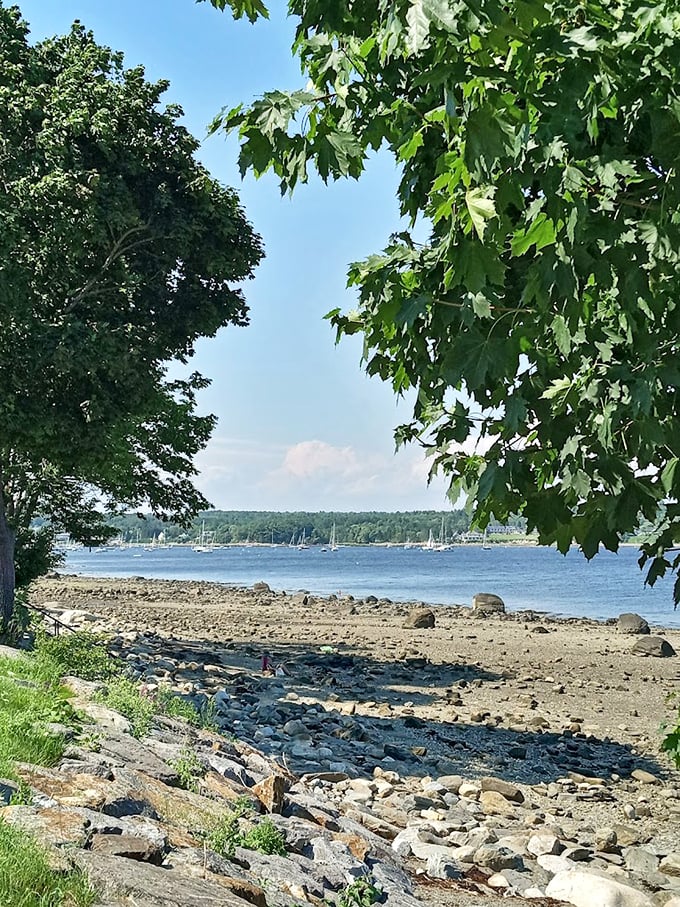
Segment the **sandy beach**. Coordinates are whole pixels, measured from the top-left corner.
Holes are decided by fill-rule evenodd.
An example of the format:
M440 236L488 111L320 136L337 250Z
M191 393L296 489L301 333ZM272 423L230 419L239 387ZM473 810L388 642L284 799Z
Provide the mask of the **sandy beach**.
M557 732L578 725L583 733L607 737L657 759L661 722L673 714L666 696L680 685L680 658L655 658L630 655L637 637L619 633L615 625L580 619L562 620L529 612L476 619L469 608L435 607L436 625L433 629L403 629L412 606L384 601L370 602L232 589L219 584L135 579L105 579L62 576L37 583L32 598L35 604L88 610L103 615L110 627L153 631L177 638L214 641L243 647L255 661L264 654L282 663L303 649L330 646L361 659L367 670L366 685L370 687L370 669L380 670L380 683L402 692L405 702L414 699L412 711L426 719L468 722L471 715L486 711L500 726L517 725L543 717L547 728ZM470 678L461 706L450 705L452 681ZM662 635L680 653L680 630L651 629L653 634ZM398 669L410 676L390 679L390 671Z
M470 608L433 607L436 626L419 630L403 627L416 604L280 593L260 584L249 590L201 582L85 578L54 575L34 585L31 601L68 618L71 608L99 617L92 629L107 629L131 640L140 632L153 641L156 663L178 649L193 653L196 668L206 647L219 654L221 663L243 677L262 679L262 658L280 669L272 694L304 705L318 714L328 709L371 723L366 750L370 756L378 728L381 746L390 741L396 754L407 744L411 761L401 763L402 774L419 780L457 773L470 780L491 776L530 788L535 814L521 821L553 827L572 840L627 820L640 841L661 842L666 851L680 849L680 777L660 750L660 724L674 715L666 696L680 687L680 657L642 657L630 651L641 637L620 632L615 622L603 623L580 619L561 620L533 612L476 617ZM461 893L438 893L423 898L437 904L473 904ZM651 629L680 653L680 630ZM560 792L564 779L576 786L569 796ZM368 777L372 771L370 757L358 764ZM169 671L167 678L176 684L182 677Z

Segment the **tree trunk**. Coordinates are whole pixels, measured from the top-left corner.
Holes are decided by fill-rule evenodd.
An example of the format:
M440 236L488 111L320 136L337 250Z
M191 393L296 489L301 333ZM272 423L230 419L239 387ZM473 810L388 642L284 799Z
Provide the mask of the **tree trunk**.
M15 547L15 534L7 522L1 486L0 487L0 628L6 628L12 616L14 608L15 584L15 567L14 563Z

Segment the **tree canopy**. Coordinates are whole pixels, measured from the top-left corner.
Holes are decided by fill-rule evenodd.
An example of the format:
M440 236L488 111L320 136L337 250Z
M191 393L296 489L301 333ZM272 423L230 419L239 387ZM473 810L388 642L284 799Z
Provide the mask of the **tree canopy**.
M349 283L359 296L355 311L328 314L339 335L363 333L365 368L400 392L416 390L412 421L395 429L397 442L418 441L432 454L432 468L448 475L452 500L467 492L479 525L520 512L541 541L565 551L575 542L589 558L602 546L612 550L645 519L655 523L640 555L650 583L680 562L666 553L680 540L679 295L680 14L675 3L616 0L289 0L288 12L298 20L294 46L307 85L303 91L272 91L251 103L221 113L212 126L239 134L241 172L275 172L284 193L306 181L311 167L325 180L360 176L372 151L389 150L401 169L397 196L405 227L383 249L350 266ZM260 0L211 0L213 5L253 19L268 13Z
M207 381L197 373L177 381L168 378L169 362L188 363L197 338L214 335L224 324L246 325L247 307L239 285L263 256L260 241L248 223L233 190L218 184L194 158L198 143L179 122L181 108L160 103L168 82L148 83L141 67L125 70L121 55L99 45L77 22L69 35L31 44L19 10L0 2L0 352L0 603L5 621L12 611L15 541L26 541L31 519L45 513L77 539L92 542L107 534L96 499L111 506L141 507L182 520L208 504L192 483L194 454L206 444L215 419L196 414L196 393Z

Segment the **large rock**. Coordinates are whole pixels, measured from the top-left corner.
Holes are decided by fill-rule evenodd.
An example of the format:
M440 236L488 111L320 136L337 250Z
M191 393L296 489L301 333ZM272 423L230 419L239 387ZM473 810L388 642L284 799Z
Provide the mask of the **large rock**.
M505 605L503 600L497 595L490 593L478 593L473 596L472 605L473 614L480 616L484 616L490 614L501 613L505 613Z
M426 629L435 627L435 615L431 608L416 608L411 611L404 622L403 627L407 629Z
M5 645L0 645L0 657L11 659L21 659L26 657L26 653L19 649Z
M219 877L207 878L191 878L170 869L107 854L84 851L78 851L73 854L74 863L84 871L102 896L118 903L124 898L131 903L142 904L146 907L206 907L244 907L244 900L220 884Z
M617 623L617 628L619 632L626 634L649 634L650 630L649 625L645 619L634 613L622 613L619 617Z
M282 775L273 774L257 784L252 788L252 792L257 798L268 813L280 814L283 810L286 781Z
M565 901L578 907L653 907L653 901L645 894L629 886L614 880L581 870L572 870L557 873L548 885L545 891L546 896Z
M631 651L633 654L638 655L658 657L671 657L676 655L676 652L668 641L661 637L655 636L648 636L637 640Z
M94 834L90 843L90 849L94 853L123 857L129 859L160 865L163 861L164 853L163 849L153 842L145 838L123 834Z
M86 812L65 809L60 806L44 808L17 805L2 808L2 821L15 827L22 829L38 839L43 846L63 847L73 845L77 848L84 846L87 837L86 824L87 826Z

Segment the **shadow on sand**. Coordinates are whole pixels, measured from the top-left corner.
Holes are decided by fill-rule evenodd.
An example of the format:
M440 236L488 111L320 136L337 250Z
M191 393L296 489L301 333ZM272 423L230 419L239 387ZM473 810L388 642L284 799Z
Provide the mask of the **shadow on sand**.
M509 726L498 713L479 707L478 721L466 723L457 716L459 707L471 715L486 686L499 689L508 676L488 672L473 664L431 664L425 657L394 661L370 658L347 645L330 648L278 643L262 647L245 642L222 645L205 640L172 639L151 635L145 638L143 654L135 644L124 647L127 657L144 654L151 667L158 658L171 660L175 684L193 681L203 672L206 692L223 689L234 698L236 720L222 729L266 749L269 744L265 738L252 739L255 731L265 725L276 728L292 718L302 721L314 745L333 749L333 761L348 761L358 773L369 777L377 763L405 775L428 776L457 773L468 779L491 775L507 781L531 784L548 783L573 772L586 777L609 778L614 772L624 778L637 768L659 775L665 770L653 757L636 754L630 745L604 738L543 727ZM262 672L262 658L266 656L285 673L266 677ZM441 718L419 716L418 706L438 707ZM291 751L295 741L285 741L283 751ZM291 767L297 771L306 770L293 760ZM387 764L378 757L379 752L390 758ZM287 739L280 732L269 739Z

